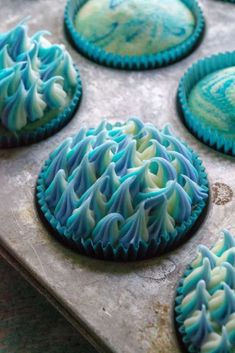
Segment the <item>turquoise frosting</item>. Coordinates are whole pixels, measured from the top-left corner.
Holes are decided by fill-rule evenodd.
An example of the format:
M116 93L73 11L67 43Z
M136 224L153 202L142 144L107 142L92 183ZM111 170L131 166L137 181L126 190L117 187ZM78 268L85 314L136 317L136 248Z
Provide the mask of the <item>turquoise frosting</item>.
M146 1L138 0L87 0L79 10L74 19L75 26L80 35L90 43L94 44L96 47L104 49L106 52L123 56L138 56L156 54L173 48L182 43L190 37L195 29L195 19L190 9L181 0L150 0Z
M43 37L49 32L43 31L39 32L29 37L27 24L23 22L19 24L8 32L0 34L0 89L1 93L0 108L0 122L6 129L12 132L17 132L24 128L27 124L42 119L46 113L55 111L58 112L63 110L69 101L69 96L73 91L77 83L77 74L70 56L63 45L52 44Z
M211 128L227 135L231 135L234 140L235 132L235 66L234 66L216 71L206 76L197 83L189 94L188 102L190 110L197 119Z
M180 331L183 336L184 341L187 345L190 352L213 353L233 353L235 350L235 239L226 229L223 233L223 238L216 243L211 250L204 246L199 246L198 255L187 272L178 290L177 304L176 309L176 319L180 327Z
M134 117L125 123L111 124L103 120L97 128L81 129L75 137L68 139L52 153L42 175L45 202L58 227L62 227L64 235L75 242L84 242L90 240L94 244L101 244L104 248L111 245L113 249L119 247L128 248L131 244L136 250L141 242L147 244L153 241L159 244L171 242L177 236L176 227L187 221L197 205L208 197L207 187L201 186L200 176L195 163L195 155L171 133L166 126L161 132L151 124L145 124Z

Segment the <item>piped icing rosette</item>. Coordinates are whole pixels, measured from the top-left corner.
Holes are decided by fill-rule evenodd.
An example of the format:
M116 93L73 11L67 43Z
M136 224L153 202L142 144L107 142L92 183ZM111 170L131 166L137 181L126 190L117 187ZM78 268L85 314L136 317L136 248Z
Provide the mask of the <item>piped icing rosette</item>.
M63 239L85 253L111 259L133 259L153 255L165 251L179 242L195 222L205 206L208 195L207 180L204 168L195 153L173 135L166 126L161 132L151 124L145 124L134 117L125 123L111 124L103 120L97 128L88 129L82 128L75 137L67 139L51 154L38 178L37 195L37 200L43 214L49 223Z
M0 146L9 146L31 142L45 137L62 127L71 116L81 96L81 84L79 75L72 61L71 57L63 45L51 44L44 36L50 33L43 31L38 32L31 37L28 34L28 27L24 21L8 32L0 34Z
M202 13L196 1L194 0L150 0L146 1L140 0L68 0L67 6L65 12L65 22L73 40L78 49L84 54L90 58L102 64L115 67L131 69L145 69L164 65L177 60L188 54L193 48L198 41L203 31L204 25L204 21Z
M214 148L225 153L235 155L235 53L226 53L216 55L200 60L191 67L186 73L182 79L179 88L179 97L185 121L188 126L195 134L199 138L204 142Z
M198 255L186 272L184 277L181 281L177 292L176 305L176 318L178 329L189 352L194 353L233 353L235 350L235 239L228 231L224 230L223 234L223 238L218 241L211 250L201 244L198 249Z

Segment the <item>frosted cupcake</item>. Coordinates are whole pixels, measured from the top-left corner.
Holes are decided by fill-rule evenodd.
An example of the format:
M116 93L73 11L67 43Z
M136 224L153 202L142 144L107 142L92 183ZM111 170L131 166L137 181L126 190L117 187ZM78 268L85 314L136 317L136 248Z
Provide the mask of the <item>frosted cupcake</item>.
M177 293L176 304L176 315L177 327L185 345L190 353L233 353L235 350L235 253L235 241L232 235L227 231L223 231L223 238L216 243L211 250L204 246L199 246L197 257L189 267L180 283Z
M165 65L180 59L189 53L195 46L198 42L202 34L204 26L204 21L202 13L196 1L194 0L150 0L146 1L140 0L68 0L65 12L65 22L73 41L80 52L97 62L109 66L128 69L143 69L152 68Z
M201 162L195 153L179 140L166 128L160 131L150 124L145 124L137 119L131 119L127 122L112 124L104 121L95 129L81 129L75 137L68 139L54 151L46 162L39 176L37 184L37 202L44 218L56 232L59 238L86 254L108 259L120 259L125 260L142 258L159 254L177 245L183 238L187 238L187 233L195 223L205 206L208 197L207 178Z
M0 147L9 147L31 143L42 139L54 133L67 123L72 116L78 104L81 97L81 83L78 71L75 67L69 54L65 49L63 45L51 44L44 36L50 33L43 31L38 32L31 37L28 34L28 27L25 23L21 23L8 32L0 34L0 89L1 93L0 108Z
M186 125L190 128L197 137L213 148L225 153L235 155L235 53L225 53L216 55L200 60L189 69L180 82L179 91L179 98Z

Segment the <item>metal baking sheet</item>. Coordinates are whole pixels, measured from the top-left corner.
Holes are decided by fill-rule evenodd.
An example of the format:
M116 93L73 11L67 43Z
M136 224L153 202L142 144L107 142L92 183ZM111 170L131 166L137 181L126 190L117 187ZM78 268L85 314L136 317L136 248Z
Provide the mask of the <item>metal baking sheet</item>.
M200 243L209 245L218 239L220 229L225 227L235 233L235 170L234 159L214 151L201 143L189 133L180 120L176 110L175 97L179 79L191 63L200 57L222 51L235 49L234 39L235 27L235 5L214 0L204 0L200 2L206 17L207 27L203 41L194 53L185 59L171 66L162 69L145 72L126 72L109 69L95 64L80 56L67 41L63 27L63 15L65 0L0 0L0 32L9 29L24 17L31 15L30 30L49 29L52 33L51 40L66 44L80 70L83 82L84 93L81 106L73 120L59 133L43 142L27 147L0 151L0 241L2 254L32 282L92 343L101 352L126 353L179 353L180 349L174 333L172 313L172 305L178 281L187 263L194 258L196 246ZM34 203L34 191L37 174L48 155L63 139L74 133L82 126L91 126L98 123L103 117L113 121L118 119L123 120L132 115L141 117L145 121L149 121L161 128L165 122L170 122L177 134L196 150L203 160L209 176L211 195L210 205L204 222L191 239L177 249L159 258L133 263L117 263L105 262L82 256L64 247L51 236L39 219Z

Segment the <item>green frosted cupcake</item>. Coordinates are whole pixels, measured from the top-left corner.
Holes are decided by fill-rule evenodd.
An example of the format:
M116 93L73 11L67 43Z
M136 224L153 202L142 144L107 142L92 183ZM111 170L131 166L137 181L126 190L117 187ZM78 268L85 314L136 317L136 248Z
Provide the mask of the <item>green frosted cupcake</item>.
M225 153L235 155L235 53L227 53L215 55L211 57L200 60L190 68L181 80L179 87L179 99L186 125L192 130L197 137L210 146Z
M0 147L11 147L35 142L44 138L54 133L67 123L71 118L80 100L82 91L79 73L74 65L70 56L63 45L51 44L44 36L49 33L45 31L38 32L31 37L28 34L28 28L25 23L21 23L6 33L0 33L0 89L1 93L0 106Z
M181 58L190 52L198 41L202 33L204 25L203 17L200 9L196 1L192 0L150 0L146 1L140 0L69 0L65 12L65 22L72 38L79 51L99 63L114 67L132 69L151 68L168 64Z
M205 207L208 197L207 177L201 162L197 155L171 133L166 127L161 131L157 130L152 124L145 124L134 117L127 122L113 124L103 121L98 127L90 129L81 129L77 135L64 141L50 156L46 162L39 176L37 184L37 202L44 219L54 230L59 238L79 251L89 255L112 260L134 260L156 255L171 249L187 238L188 233L199 217Z
M175 314L178 331L189 353L234 353L235 349L235 238L227 231L223 231L223 238L216 243L211 250L203 245L199 246L198 253L196 258L187 270L181 282L177 291Z

